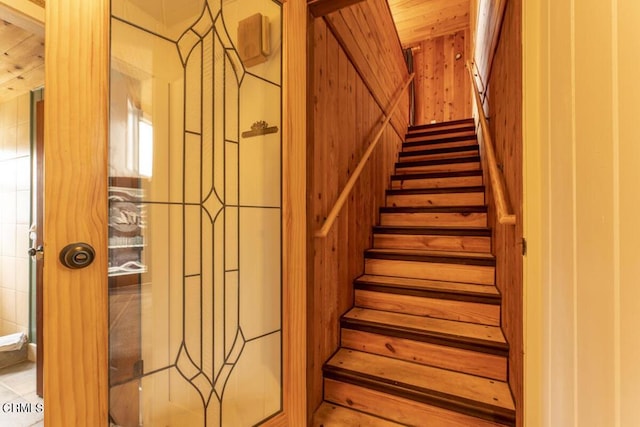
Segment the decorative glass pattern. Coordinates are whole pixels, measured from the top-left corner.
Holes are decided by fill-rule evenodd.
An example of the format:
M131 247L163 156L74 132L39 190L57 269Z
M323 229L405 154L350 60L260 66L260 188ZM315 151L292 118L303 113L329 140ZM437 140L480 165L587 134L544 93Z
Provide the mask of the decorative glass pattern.
M169 0L112 0L112 44L110 181L110 345L111 423L122 426L254 426L282 411L281 218L281 4L272 0L194 0L177 2ZM239 43L239 27L258 12L262 21L262 50L257 64L248 61Z

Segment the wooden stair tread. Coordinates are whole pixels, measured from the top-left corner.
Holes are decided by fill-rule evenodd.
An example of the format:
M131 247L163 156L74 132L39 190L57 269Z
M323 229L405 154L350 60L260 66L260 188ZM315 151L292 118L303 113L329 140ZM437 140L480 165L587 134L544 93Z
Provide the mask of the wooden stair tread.
M491 237L491 229L487 227L459 226L373 226L373 233L384 234L417 235L439 235L462 236L476 236Z
M446 178L468 177L477 176L482 176L482 170L470 170L468 171L460 171L442 172L420 173L409 173L401 175L392 175L390 180L400 180L400 181L425 179Z
M460 142L465 141L477 141L477 134L470 134L468 135L459 135L446 137L446 136L441 137L437 138L431 138L427 136L422 137L425 139L420 139L421 137L417 137L409 141L405 140L402 144L402 152L406 148L411 148L424 146L427 150L429 146Z
M354 427L400 427L403 425L397 423L385 420L381 418L337 405L324 402L318 407L314 415L312 427L343 427L347 426Z
M386 195L390 196L393 195L411 195L434 194L461 193L477 193L481 192L484 193L486 187L482 186L468 186L466 187L447 187L425 188L401 189L390 189L386 190Z
M389 249L373 248L365 251L365 258L388 259L408 260L430 262L448 262L474 265L495 266L495 258L491 253L476 252L446 251L409 249Z
M492 285L486 285L465 283L441 281L424 279L374 275L369 274L365 274L355 279L354 283L356 286L365 284L374 286L403 287L411 289L416 289L435 290L473 294L498 297L500 294L496 287Z
M474 119L409 127L385 196L388 206L380 208L379 225L373 227L373 248L364 251L365 273L354 281L354 306L340 318L340 347L323 366L325 400L313 416L313 427L353 426L442 425L515 426L515 405L508 382L509 345L501 328L501 294L495 285L496 260L491 251L492 230L488 227L484 180Z
M401 313L354 307L343 316L342 328L348 327L366 323L398 331L406 331L408 336L413 331L416 335L423 334L431 334L443 337L457 338L465 342L475 342L504 352L509 349L500 327L442 319L412 315Z
M446 147L412 151L400 152L398 158L408 158L418 156L422 156L439 154L458 153L458 152L475 151L479 150L479 147L477 143L473 144L451 147Z
M487 213L487 205L483 206L445 206L423 207L399 206L395 207L391 206L385 206L380 208L380 213L464 213Z
M411 161L399 162L395 164L396 169L401 168L399 169L421 166L431 166L440 165L455 164L472 163L476 163L480 161L480 156L470 156L468 157L463 157L442 159Z
M462 411L473 410L511 421L515 415L515 408L510 389L507 383L466 374L358 351L340 348L324 366L325 377L366 386L386 392L445 407L458 409Z

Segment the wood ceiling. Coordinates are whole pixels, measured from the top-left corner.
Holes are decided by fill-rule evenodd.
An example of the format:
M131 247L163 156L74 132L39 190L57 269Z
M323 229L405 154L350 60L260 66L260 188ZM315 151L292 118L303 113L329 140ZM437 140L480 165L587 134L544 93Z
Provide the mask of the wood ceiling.
M424 40L452 33L470 27L470 0L388 0L389 5L396 25L401 42L404 48L412 47Z
M8 22L0 19L0 102L7 100L41 86L44 84L44 39L40 36L34 34Z

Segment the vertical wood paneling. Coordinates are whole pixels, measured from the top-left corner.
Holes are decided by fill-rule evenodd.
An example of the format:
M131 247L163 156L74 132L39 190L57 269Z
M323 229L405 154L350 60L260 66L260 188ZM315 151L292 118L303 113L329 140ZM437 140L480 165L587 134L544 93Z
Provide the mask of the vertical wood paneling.
M470 31L468 28L451 34L427 40L420 43L420 48L415 52L414 61L416 73L416 124L427 124L433 121L440 122L467 118L471 116L471 100L470 85L465 68L466 59L471 57L469 39ZM460 59L455 59L457 54L461 55Z
M394 51L402 58L399 43L394 31L377 28L388 18L381 14L390 12L377 1L372 0L335 12L326 19L315 19L312 24L310 63L311 73L309 108L312 123L308 147L309 185L308 214L309 230L318 230L378 129L383 115L383 107L388 108L407 75L404 62L375 68L384 55L388 61L389 53ZM384 193L401 141L399 134L404 135L408 120L408 103L394 116L396 129L388 126L329 234L325 239L313 238L309 240L311 271L308 277L308 349L308 415L311 416L322 399L322 365L339 346L339 317L353 305L353 280L363 273L363 251L370 246L371 228L377 220L378 208L384 203ZM349 49L343 48L342 43L348 44Z
M344 48L345 52L377 103L384 110L388 109L395 98L397 89L408 76L408 72L396 30L389 10L385 0L368 0L327 15L325 19L334 34ZM408 94L407 101L401 103L391 122L397 133L403 135L406 131L408 123Z
M497 263L496 283L503 296L502 315L502 326L510 346L509 371L509 382L516 401L517 415L517 424L522 426L523 378L523 363L522 248L523 159L522 154L522 71L521 16L522 0L512 0L508 4L501 34L496 53L488 91L489 95L488 105L491 131L494 142L497 161L502 168L510 204L518 219L516 225L500 225L497 220L493 203L489 203L490 221L494 240L493 245ZM489 189L488 200L493 199Z

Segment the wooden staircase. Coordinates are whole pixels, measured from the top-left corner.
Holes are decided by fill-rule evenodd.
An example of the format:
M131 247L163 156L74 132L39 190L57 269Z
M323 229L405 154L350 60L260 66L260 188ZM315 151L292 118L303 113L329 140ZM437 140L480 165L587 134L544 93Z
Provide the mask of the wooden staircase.
M515 408L507 381L508 345L500 328L501 296L495 285L495 260L491 252L491 231L488 227L484 187L477 142L472 119L409 128L386 198L386 207L381 208L379 225L373 228L373 247L365 252L365 272L354 283L356 305L341 318L341 347L324 365L324 401L314 415L313 426L515 426Z

